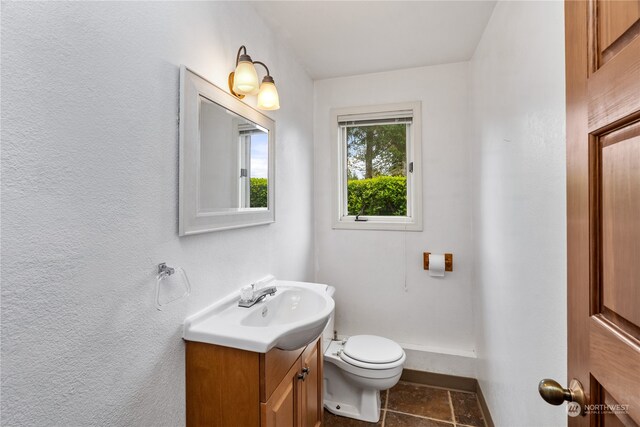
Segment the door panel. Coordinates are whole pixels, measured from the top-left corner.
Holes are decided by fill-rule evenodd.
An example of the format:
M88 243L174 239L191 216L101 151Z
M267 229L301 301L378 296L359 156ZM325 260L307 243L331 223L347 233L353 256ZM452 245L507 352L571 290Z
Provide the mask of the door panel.
M628 405L628 415L635 420L640 420L640 349L631 337L621 332L618 327L600 315L592 317L591 321L590 338L591 374L604 389L618 402L623 405ZM599 399L592 399L591 404L602 404L604 396Z
M594 133L618 121L623 120L640 109L640 81L638 77L640 73L640 37L635 37L616 57L601 68L593 72L589 77L587 90L589 99L588 109L589 131Z
M604 424L608 427L619 427L617 426L634 427L638 425L631 419L631 417L625 414L606 414L603 416L604 420ZM600 391L604 397L600 400L602 400L608 405L612 407L619 405L619 404L607 391L600 387Z
M603 1L601 0L593 3L593 9L592 14L595 19L595 28L597 32L596 40L598 41L597 48L600 59L598 64L601 66L623 49L628 42L636 36L640 30L640 0L616 1Z
M308 373L302 385L302 405L301 414L303 427L319 427L322 423L323 408L322 405L322 388L323 380L320 374L321 372L322 354L320 350L321 343L319 339L314 345L309 345L303 354L302 359L302 367L308 369Z
M640 299L640 287L637 283L640 279L640 229L637 225L640 220L640 123L636 123L631 129L625 129L602 139L603 146L602 151L602 268L603 306L635 325L640 325L640 311L637 307L637 303ZM619 323L612 319L623 331L636 335L632 325ZM621 140L621 132L633 137Z
M185 371L186 426L227 427L231 425L256 426L260 423L258 378L259 372L259 359L257 353L226 347L191 341L185 341ZM240 413L228 410L235 407L246 408Z
M577 378L584 386L588 403L587 416L569 417L570 426L601 426L632 425L640 423L640 0L565 1L567 104L567 159L568 297L568 379ZM615 414L599 405L619 404Z
M283 378L291 368L291 367L302 354L304 348L293 350L282 350L274 347L266 353L260 354L260 376L263 380L261 383L260 397L262 402L268 401L273 393L280 384Z
M300 362L294 363L281 382L276 388L267 402L261 404L261 423L262 427L297 427L299 424L299 399L300 387L298 377L300 370Z
M600 34L600 46L603 51L607 49L627 31L640 17L640 1L598 1L597 5Z

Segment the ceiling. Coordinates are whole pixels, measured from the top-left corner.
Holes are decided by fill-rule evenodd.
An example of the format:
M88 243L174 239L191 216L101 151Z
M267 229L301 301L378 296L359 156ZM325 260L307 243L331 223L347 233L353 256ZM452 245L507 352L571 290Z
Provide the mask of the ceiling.
M495 1L451 1L254 1L250 2L271 28L284 39L313 79L320 79L463 61L470 59L478 43L495 5Z

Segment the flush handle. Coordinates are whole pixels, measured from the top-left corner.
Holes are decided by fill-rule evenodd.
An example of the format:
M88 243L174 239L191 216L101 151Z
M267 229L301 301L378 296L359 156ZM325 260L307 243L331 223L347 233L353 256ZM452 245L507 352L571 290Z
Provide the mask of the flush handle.
M539 384L538 389L541 396L545 401L553 405L560 405L566 401L569 402L575 402L579 407L580 412L583 416L586 400L582 384L576 379L572 380L568 388L563 388L557 381L550 379L544 379Z

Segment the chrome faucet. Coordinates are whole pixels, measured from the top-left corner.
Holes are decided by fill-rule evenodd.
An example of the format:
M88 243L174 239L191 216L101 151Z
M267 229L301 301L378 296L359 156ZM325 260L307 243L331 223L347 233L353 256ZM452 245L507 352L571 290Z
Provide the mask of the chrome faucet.
M257 291L254 290L255 286L256 285L252 285L251 295L252 293L251 299L244 299L241 297L237 305L240 307L248 308L263 300L267 295L274 295L277 290L276 286L271 286L265 287Z

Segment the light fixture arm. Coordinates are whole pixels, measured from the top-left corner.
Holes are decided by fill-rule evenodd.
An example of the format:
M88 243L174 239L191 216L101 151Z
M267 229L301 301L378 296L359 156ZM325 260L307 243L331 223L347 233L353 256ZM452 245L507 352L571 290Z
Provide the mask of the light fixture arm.
M258 64L262 65L265 69L267 73L267 76L271 77L270 74L268 67L263 62L259 61L253 61L254 64Z
M237 53L236 60L236 68L241 59L241 57L244 57L243 60L247 60L250 62L252 62L250 57L247 55L247 51L245 46L243 44L239 49ZM244 52L241 56L241 52L244 51Z
M244 50L244 54L246 55L246 48L243 44L239 49L237 53L236 60L236 66L238 65L240 56L242 51Z

